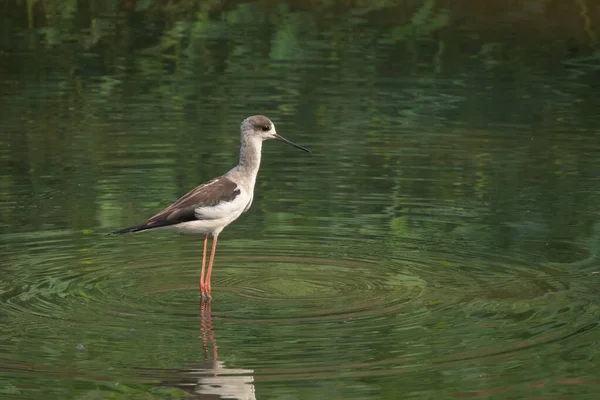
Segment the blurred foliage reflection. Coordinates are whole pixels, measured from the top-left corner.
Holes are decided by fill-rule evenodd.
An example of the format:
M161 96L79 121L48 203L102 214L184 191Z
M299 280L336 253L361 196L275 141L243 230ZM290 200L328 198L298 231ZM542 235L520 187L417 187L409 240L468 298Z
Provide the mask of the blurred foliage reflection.
M202 374L195 384L209 390L215 371L242 375L257 398L398 398L400 392L408 398L565 396L570 399L598 397L598 256L600 249L600 94L599 2L590 0L517 0L507 1L443 0L203 1L169 0L6 0L0 3L0 311L1 395L32 398L170 398L207 395L190 389L190 372ZM104 233L142 220L201 182L228 170L238 159L240 121L257 112L271 117L282 135L313 150L309 157L276 143L267 143L253 208L223 234L213 290L221 298L212 306L215 319L199 318L196 287L200 239L161 233L114 239ZM220 358L198 364L206 336L214 327Z

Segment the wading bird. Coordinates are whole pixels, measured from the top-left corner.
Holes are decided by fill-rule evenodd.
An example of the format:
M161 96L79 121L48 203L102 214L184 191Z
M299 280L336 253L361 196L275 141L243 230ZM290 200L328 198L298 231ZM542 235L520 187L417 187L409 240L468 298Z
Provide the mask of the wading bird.
M252 203L257 175L260 166L262 145L263 141L273 139L281 141L309 153L309 150L290 141L277 134L274 124L265 116L257 115L246 118L241 125L241 144L239 164L225 174L215 178L195 188L161 211L143 223L116 231L111 233L117 235L132 232L136 232L162 228L173 228L181 232L204 234L204 239L202 263L199 285L201 296L211 297L211 276L218 237L222 230L238 218L241 214L249 209ZM205 274L207 243L209 233L213 238L211 252L207 270Z

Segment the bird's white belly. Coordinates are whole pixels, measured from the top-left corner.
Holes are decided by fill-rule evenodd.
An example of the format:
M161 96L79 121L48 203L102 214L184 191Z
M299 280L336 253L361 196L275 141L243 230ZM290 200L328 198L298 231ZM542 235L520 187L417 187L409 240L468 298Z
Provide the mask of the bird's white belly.
M210 207L199 207L194 211L198 220L185 222L175 225L174 228L181 232L185 233L208 234L218 234L227 226L237 219L242 213L250 200L250 196L243 190L232 202L223 202L217 205Z
M228 225L234 221L237 217L233 218L226 218L210 220L202 220L183 222L172 227L178 231L184 233L206 234L213 233L219 233Z

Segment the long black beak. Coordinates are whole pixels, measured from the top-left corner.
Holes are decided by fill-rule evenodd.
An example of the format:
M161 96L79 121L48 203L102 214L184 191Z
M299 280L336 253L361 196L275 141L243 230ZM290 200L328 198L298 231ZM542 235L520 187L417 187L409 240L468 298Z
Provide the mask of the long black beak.
M277 134L274 134L274 138L280 141L290 145L294 147L309 153L311 153L311 151L301 146L296 144L285 138Z

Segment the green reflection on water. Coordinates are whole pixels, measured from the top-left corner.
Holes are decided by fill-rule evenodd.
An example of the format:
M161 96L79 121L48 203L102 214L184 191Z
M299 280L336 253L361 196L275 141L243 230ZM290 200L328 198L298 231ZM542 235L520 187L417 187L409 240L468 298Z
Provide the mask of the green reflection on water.
M470 397L521 398L540 396L594 399L598 394L598 322L600 150L597 86L597 14L591 2L530 1L487 4L484 10L471 1L423 1L410 5L389 1L359 1L353 6L340 2L159 2L140 1L115 2L14 1L2 3L0 88L2 92L0 151L0 325L0 395L7 398L206 398L212 396L243 398L373 399ZM165 232L113 238L104 233L146 218L194 186L229 169L237 161L240 120L256 112L271 116L281 134L314 150L309 158L277 143L266 143L253 208L223 233L216 258L212 309L201 308L196 290L202 239Z

